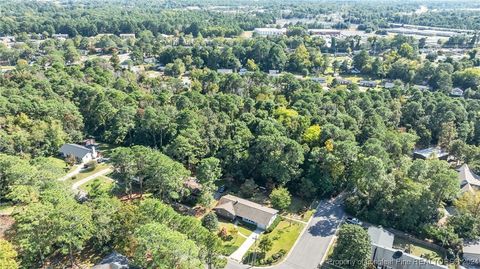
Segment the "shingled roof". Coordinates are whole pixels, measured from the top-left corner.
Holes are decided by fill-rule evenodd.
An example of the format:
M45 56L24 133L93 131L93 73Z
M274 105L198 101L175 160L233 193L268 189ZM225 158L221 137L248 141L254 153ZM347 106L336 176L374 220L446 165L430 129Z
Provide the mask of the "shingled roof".
M462 187L462 191L464 187L470 188L473 186L480 187L480 180L478 176L473 173L470 169L467 164L463 164L458 170L459 174L459 178L460 186Z
M86 147L80 145L74 144L64 144L60 149L59 151L66 156L69 155L71 155L77 158L81 159L89 153L93 152L92 151L92 150Z
M218 205L214 208L218 209L222 209L228 212L233 215L251 220L257 223L262 225L267 226L274 215L275 216L278 212L278 210L272 209L250 201L231 195L226 195L220 198Z

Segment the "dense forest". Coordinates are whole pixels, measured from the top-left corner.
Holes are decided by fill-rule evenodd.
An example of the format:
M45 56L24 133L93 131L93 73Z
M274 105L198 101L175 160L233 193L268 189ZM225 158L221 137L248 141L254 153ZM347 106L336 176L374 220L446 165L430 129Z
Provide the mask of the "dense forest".
M354 37L338 37L328 44L323 38L309 36L303 25L291 26L286 36L241 38L243 32L276 21L279 13L293 3L277 4L268 12L249 11L232 14L209 10L185 10L188 3L168 5L170 1L157 5L142 1L131 6L126 1L107 1L103 3L65 4L22 2L6 3L0 19L0 34L15 35L19 43L12 47L0 44L0 60L13 69L0 75L0 201L16 205L13 228L0 245L8 253L18 252L17 261L4 268L32 268L50 265L74 267L77 255L86 249L104 253L114 249L126 255L142 268L223 268L225 261L220 237L195 218L175 211L171 206L188 198L191 193L184 184L185 177L196 176L204 187L197 203L208 208L220 178L239 188L246 199L260 186L268 192L279 188L308 201L332 197L342 192L350 193L345 202L348 212L368 221L431 239L456 253L461 245L460 238L473 239L479 236L480 215L472 208L478 198L460 195L457 174L450 163L436 159L412 159L414 149L437 145L448 151L458 164L467 163L474 172L480 173L480 57L478 49L471 49L459 60L436 53L421 54L424 42L408 36L379 36L364 42ZM110 156L117 181L116 194L94 188L86 202L79 203L64 182L55 180L65 174L64 167L50 161L64 143L80 143L86 137L116 146ZM389 22L403 22L401 18L389 15L401 9L396 1L394 7L379 6L377 11L366 4L349 13L358 23L379 25ZM453 23L448 14L440 13L411 19L407 23L464 28L479 28L480 19L465 11ZM354 83L346 85L336 76L324 86L312 79L330 74L349 75L354 68L362 78L393 83L391 88L364 89ZM131 66L143 65L148 58L153 58L164 70L161 76L148 76L146 72L133 72ZM444 226L434 225L442 216L438 209L451 204L459 205L459 213ZM307 4L302 2L292 11L295 15L326 12L334 6L306 8ZM456 86L466 92L462 98L449 95ZM136 39L119 38L120 33L136 33ZM57 33L69 34L66 40L47 37ZM131 58L124 63L118 57L128 53ZM227 75L216 70L225 68L234 70ZM122 200L135 194L145 199ZM345 52L349 57L336 57L335 52ZM278 70L282 75L268 75L269 70ZM421 90L413 85L423 85L431 90ZM114 34L90 38L100 33ZM146 70L157 70L151 64Z

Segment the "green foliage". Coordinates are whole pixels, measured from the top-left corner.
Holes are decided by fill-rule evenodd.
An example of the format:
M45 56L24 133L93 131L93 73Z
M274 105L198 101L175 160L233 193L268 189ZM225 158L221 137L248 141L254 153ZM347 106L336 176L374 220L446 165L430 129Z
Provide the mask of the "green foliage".
M274 208L276 208L280 210L284 210L288 208L291 202L291 196L288 190L289 189L287 189L283 187L280 187L271 191L269 198Z
M140 266L145 268L149 267L162 268L200 268L202 263L198 257L200 251L194 242L190 240L183 234L172 230L160 223L150 223L138 227L135 231L135 237L138 245L134 255L135 263Z
M256 190L258 186L255 183L253 179L246 179L244 183L241 185L240 190L241 193L243 197L248 198L252 197Z
M210 231L217 231L219 226L218 219L215 213L211 212L210 212L202 218L202 225Z
M19 266L16 260L17 254L12 244L4 239L0 239L0 268L3 269L15 269L19 268Z
M358 269L364 269L368 268L371 255L371 245L369 236L367 232L361 226L347 224L342 226L338 232L337 242L334 249L331 259L335 261L339 261L344 264L348 264L349 268Z

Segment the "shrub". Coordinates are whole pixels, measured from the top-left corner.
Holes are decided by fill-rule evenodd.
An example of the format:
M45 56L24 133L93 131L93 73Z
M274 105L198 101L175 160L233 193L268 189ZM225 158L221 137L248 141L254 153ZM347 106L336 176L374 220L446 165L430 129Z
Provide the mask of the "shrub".
M218 219L215 213L211 212L209 213L203 217L202 221L202 225L206 228L211 231L216 231L218 228Z
M278 225L280 223L281 219L281 217L279 216L277 216L273 223L267 228L265 232L268 233L272 232Z
M271 260L272 258L272 262L276 262L282 258L286 254L286 250L282 249L272 255Z

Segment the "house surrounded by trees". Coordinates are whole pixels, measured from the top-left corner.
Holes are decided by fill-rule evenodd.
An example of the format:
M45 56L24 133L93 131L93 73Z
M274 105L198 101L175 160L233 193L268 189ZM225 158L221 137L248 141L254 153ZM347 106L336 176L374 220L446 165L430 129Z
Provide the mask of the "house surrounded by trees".
M70 157L70 156L75 158L76 162L81 163L86 163L96 158L98 154L97 153L94 146L87 148L87 147L75 144L64 144L59 150L63 157L66 158Z
M272 209L250 201L231 195L224 195L219 201L218 205L214 209L217 214L228 219L235 220L233 219L238 218L248 223L254 224L259 228L265 230L274 222L277 217L278 210Z

